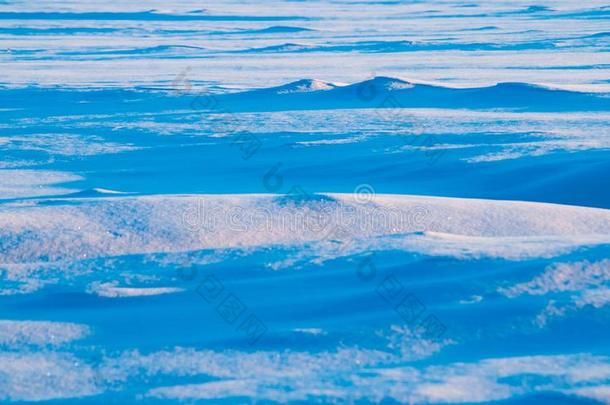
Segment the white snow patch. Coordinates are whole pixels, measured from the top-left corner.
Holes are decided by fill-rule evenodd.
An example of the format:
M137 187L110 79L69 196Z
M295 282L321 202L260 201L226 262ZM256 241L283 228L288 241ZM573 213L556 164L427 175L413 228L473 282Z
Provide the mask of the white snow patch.
M47 133L45 134L36 134L25 136L13 136L0 139L0 145L3 149L25 151L35 151L47 153L52 155L69 156L92 156L100 154L112 154L142 149L131 144L122 144L105 141L102 137L96 136L88 136L60 133Z
M114 298L146 296L151 296L176 293L186 291L182 288L166 287L150 287L146 288L126 287L120 287L116 286L116 283L94 283L88 287L88 292L95 294L101 297Z
M597 386L584 387L580 388L571 390L566 390L566 393L574 394L582 397L589 398L595 400L600 401L606 404L610 404L610 385L601 385Z
M500 292L510 297L514 297L522 294L539 295L543 295L554 292L573 291L581 291L610 282L610 260L607 259L596 262L585 261L566 263L557 263L547 268L544 273L530 281L525 283L518 284L509 288L500 289Z
M11 320L0 320L0 346L17 347L27 345L46 346L44 345L57 346L83 338L90 334L90 330L88 326L74 323L54 322L47 321Z
M76 190L52 186L59 183L63 183L81 180L82 178L74 174L54 171L34 170L0 170L0 199L4 199L50 195L63 194Z
M93 369L70 353L44 352L33 353L25 352L0 352L0 400L23 401L35 401L74 398L99 394L101 390L96 383L96 375Z
M544 309L535 317L535 324L541 327L546 326L550 320L571 314L590 306L598 309L610 304L610 260L605 259L597 262L584 261L568 263L557 263L547 267L544 273L527 282L518 284L507 288L499 288L499 292L510 298L525 294L534 295L542 295L566 293L570 294L568 303L561 303L551 299Z
M307 400L312 398L347 398L375 402L390 399L403 403L444 403L481 402L506 399L514 396L549 391L566 392L574 387L586 387L590 389L610 379L610 366L606 357L583 354L546 356L530 356L486 359L470 363L456 363L440 366L431 365L422 369L401 365L399 360L390 356L385 358L377 353L364 350L345 349L335 353L273 353L261 352L251 353L231 352L219 353L188 351L190 360L172 374L184 375L205 374L222 380L209 383L178 385L154 388L146 394L150 397L187 400L228 398L241 395L257 399L282 402ZM148 373L156 374L162 370L154 364L168 362L171 351L143 356L133 352L127 361L131 370L141 366ZM540 380L519 380L521 375L537 375ZM172 354L183 357L186 353L181 349ZM226 365L222 371L217 368L221 361Z
M324 329L316 328L296 328L292 330L295 332L312 335L325 335L328 333L323 330Z

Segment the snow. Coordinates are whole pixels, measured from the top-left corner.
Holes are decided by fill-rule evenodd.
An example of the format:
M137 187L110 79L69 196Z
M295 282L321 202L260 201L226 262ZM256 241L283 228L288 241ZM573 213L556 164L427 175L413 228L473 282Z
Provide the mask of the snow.
M406 235L405 249L409 249L409 234L413 234L418 245L431 245L425 251L433 253L439 237L458 247L468 247L474 238L500 239L500 244L505 244L507 238L537 238L532 242L546 244L548 248L567 240L574 246L593 244L610 243L610 210L540 203L414 196L376 195L370 204L361 204L355 195L330 194L331 200L312 201L296 204L271 195L226 195L115 197L110 200L92 198L82 200L75 206L66 198L63 204L6 207L0 210L0 232L2 243L11 247L0 252L0 263L36 262L44 257L50 260L58 260L159 252L174 252L215 248L219 249L273 245L290 245L329 240L348 241L373 236ZM497 245L480 243L481 239L474 239L482 254L495 252ZM518 244L511 247L512 255L519 255ZM448 249L435 254L451 254Z
M608 316L610 312L610 96L607 7L602 0L484 2L456 0L438 2L242 0L123 3L0 0L0 401L142 402L472 403L503 402L561 403L608 399L610 376Z

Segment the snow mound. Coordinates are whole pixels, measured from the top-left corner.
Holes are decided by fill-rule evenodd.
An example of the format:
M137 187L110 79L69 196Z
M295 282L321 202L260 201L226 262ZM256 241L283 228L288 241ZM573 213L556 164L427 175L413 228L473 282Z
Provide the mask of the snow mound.
M318 242L346 244L358 240L365 245L374 243L375 238L394 235L403 242L402 249L434 254L451 255L475 244L480 254L485 255L486 249L495 254L503 238L512 238L511 258L519 258L520 240L525 253L529 251L533 237L538 247L551 248L606 243L610 243L610 210L540 203L395 195L376 195L372 201L364 201L361 196L349 194L328 194L329 198L304 199L292 204L276 195L174 195L79 199L79 204L74 204L72 199L59 200L53 205L6 206L0 209L0 264L77 259L143 253L191 251L195 250L255 247L271 245L295 245ZM439 241L453 248L439 251ZM477 243L475 238L485 238L486 243Z
M304 79L293 82L275 88L269 89L273 92L277 94L303 93L315 91L321 91L334 89L338 86L332 83L314 79Z
M397 78L381 76L378 76L371 79L355 84L357 86L372 86L378 88L384 89L389 91L393 90L408 89L412 88L415 86L413 83Z
M498 108L522 111L610 111L610 99L607 93L587 93L554 88L528 83L499 83L488 87L465 88L446 87L428 83L414 83L398 78L379 76L368 80L347 85L338 85L318 80L305 79L275 87L218 96L219 104L234 111L273 111L372 108L425 108L478 109Z

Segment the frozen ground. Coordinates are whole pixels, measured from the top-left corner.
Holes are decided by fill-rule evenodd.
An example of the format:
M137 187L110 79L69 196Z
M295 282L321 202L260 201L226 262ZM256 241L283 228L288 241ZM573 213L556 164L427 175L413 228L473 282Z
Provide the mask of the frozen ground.
M109 2L0 1L0 401L191 403L429 403L570 404L610 403L610 124L610 8L601 1L484 2L438 1L256 1L110 3Z

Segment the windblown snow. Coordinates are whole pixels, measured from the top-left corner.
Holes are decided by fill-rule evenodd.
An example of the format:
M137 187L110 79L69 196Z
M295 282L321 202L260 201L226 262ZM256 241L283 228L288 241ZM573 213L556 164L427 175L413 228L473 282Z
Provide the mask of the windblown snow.
M1 263L14 263L76 259L144 253L254 247L269 245L291 245L324 241L342 243L373 237L395 235L408 240L409 236L429 237L429 244L438 244L437 235L456 245L468 244L471 238L480 238L545 243L549 249L558 241L571 242L574 246L610 242L610 210L527 202L447 198L416 196L376 195L374 201L364 203L352 194L328 194L329 198L303 202L293 198L281 198L271 195L223 195L119 197L111 198L39 200L37 205L3 207L0 211Z

